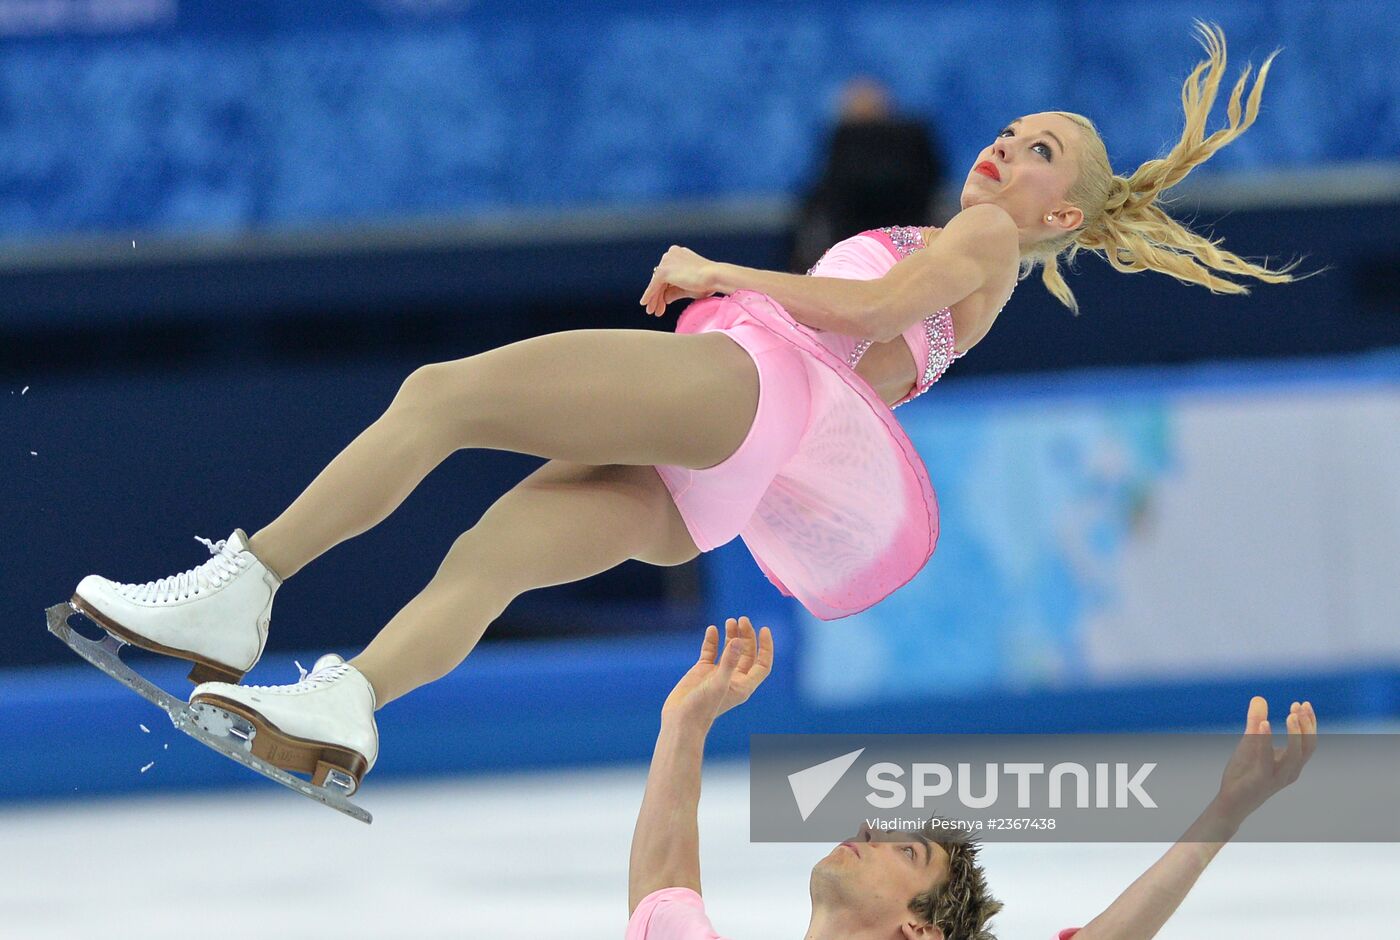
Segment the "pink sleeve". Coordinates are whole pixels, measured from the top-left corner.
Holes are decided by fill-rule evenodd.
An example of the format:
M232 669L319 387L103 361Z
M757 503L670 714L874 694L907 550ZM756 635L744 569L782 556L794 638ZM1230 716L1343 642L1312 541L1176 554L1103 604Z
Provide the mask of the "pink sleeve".
M628 923L624 940L724 940L714 930L705 912L703 902L699 894L689 888L669 887L651 893L640 902Z
M1061 930L1057 936L1057 940L1071 940L1078 932L1080 928L1067 928L1062 930Z

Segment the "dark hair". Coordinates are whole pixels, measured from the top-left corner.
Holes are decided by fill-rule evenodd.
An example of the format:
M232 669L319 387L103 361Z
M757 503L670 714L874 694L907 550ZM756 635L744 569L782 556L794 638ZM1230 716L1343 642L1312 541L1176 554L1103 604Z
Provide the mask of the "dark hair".
M941 846L948 855L948 876L929 890L913 897L908 908L927 923L941 928L947 940L995 940L995 935L987 929L987 923L1004 905L990 895L984 871L978 861L980 846L971 835L960 829L933 828L933 821L939 817L933 817L916 835L928 844Z

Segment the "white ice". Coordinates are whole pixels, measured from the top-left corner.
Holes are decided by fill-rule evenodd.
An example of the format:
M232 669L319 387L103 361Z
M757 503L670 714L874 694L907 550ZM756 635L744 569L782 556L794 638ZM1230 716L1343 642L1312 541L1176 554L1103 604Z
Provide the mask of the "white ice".
M269 935L305 938L438 938L620 940L626 920L628 843L645 782L645 767L629 767L395 784L369 779L358 798L376 817L367 827L272 785L236 791L6 806L0 810L0 834L5 872L0 881L0 918L4 935L23 938L198 937L202 940ZM1308 936L1391 938L1400 919L1400 845L1236 844L1225 849L1159 937L1198 940ZM809 868L832 846L749 844L747 765L712 762L706 766L700 816L704 894L716 929L735 940L799 940L807 923ZM1158 857L1166 846L1127 844L1032 846L1000 844L984 849L988 878L1008 907L997 919L1001 940L1052 938L1057 928L1083 924Z

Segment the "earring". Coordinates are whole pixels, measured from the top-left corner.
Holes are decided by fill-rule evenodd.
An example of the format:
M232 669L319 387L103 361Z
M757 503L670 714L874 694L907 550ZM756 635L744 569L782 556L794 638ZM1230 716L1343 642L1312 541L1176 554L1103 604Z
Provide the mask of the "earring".
M1045 218L1046 223L1054 223L1054 216L1049 214Z

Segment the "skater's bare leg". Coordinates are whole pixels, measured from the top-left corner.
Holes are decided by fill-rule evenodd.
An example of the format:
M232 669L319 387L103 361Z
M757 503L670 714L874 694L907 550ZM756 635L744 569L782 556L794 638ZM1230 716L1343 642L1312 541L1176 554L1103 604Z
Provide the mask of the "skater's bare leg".
M700 554L658 475L651 466L591 466L552 460L499 499L475 526L457 539L428 586L395 616L353 662L375 689L377 707L449 672L469 654L486 629L516 596L531 589L585 579L633 558L659 565L677 565Z
M720 333L678 334L645 330L599 329L546 334L463 359L427 365L411 373L384 414L341 452L279 517L252 537L250 547L261 561L284 579L340 542L368 530L389 515L436 465L456 450L472 447L506 450L588 465L680 465L699 469L717 464L733 453L747 433L757 408L758 376L751 358L734 342Z

